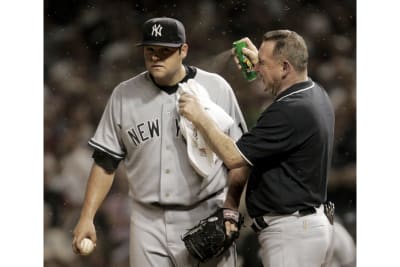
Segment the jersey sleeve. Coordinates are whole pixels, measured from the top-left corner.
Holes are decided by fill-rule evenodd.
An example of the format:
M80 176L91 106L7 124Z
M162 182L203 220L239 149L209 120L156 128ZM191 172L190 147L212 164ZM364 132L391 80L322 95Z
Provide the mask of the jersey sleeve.
M108 101L94 135L88 142L90 146L106 153L114 158L118 160L122 160L125 156L125 149L121 137L121 98L117 87L113 92L109 100Z
M244 134L236 143L237 147L244 158L247 161L253 165L257 162L263 160L268 160L272 161L282 156L292 148L292 142L295 131L293 126L282 111L275 109L267 110L261 115L256 124L249 132Z

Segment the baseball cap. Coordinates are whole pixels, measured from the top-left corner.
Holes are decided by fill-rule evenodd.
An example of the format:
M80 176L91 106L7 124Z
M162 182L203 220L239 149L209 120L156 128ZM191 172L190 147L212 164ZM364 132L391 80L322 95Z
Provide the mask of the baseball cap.
M142 42L137 44L137 46L152 45L157 45L171 47L179 47L186 42L185 28L181 22L175 19L166 17L160 17L158 18L153 18L146 21L143 26L143 37Z

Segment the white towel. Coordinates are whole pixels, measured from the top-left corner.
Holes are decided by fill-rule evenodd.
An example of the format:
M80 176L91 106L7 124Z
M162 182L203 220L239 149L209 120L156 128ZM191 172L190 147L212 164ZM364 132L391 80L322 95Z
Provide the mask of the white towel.
M191 122L182 116L180 118L180 127L183 137L186 139L188 156L191 164L198 174L205 178L209 176L217 163L218 158L214 152L209 147L206 143L203 137L197 130ZM179 109L178 105L178 101L182 93L186 93L194 95L198 98L200 103L223 132L226 132L234 123L233 119L219 106L214 103L210 98L207 90L193 79L189 79L186 83L180 83L177 93L177 109Z

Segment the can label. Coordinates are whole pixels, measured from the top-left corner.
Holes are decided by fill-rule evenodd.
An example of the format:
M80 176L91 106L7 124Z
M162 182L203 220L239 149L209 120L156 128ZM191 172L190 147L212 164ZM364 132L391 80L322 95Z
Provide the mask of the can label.
M245 42L243 41L237 41L233 43L234 50L235 48L235 53L238 59L242 69L243 74L246 79L246 80L251 81L255 80L257 77L257 73L258 72L254 71L254 66L249 59L249 58L242 53L242 49L247 46Z

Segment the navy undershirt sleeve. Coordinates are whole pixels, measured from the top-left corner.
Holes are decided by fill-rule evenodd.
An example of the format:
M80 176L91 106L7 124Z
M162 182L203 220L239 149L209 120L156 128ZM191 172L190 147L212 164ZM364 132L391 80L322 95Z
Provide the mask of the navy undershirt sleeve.
M98 149L95 149L93 153L92 157L96 163L98 165L103 168L106 172L110 174L114 172L117 168L121 160L117 159L116 159L110 155Z

